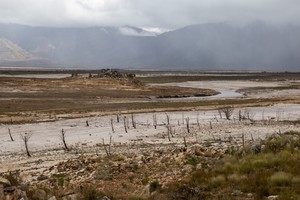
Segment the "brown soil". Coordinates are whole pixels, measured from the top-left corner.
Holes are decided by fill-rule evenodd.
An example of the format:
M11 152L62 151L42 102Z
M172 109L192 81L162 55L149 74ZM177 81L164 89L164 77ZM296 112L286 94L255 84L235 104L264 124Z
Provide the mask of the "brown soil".
M135 109L144 109L148 108L147 102L153 103L158 101L158 98L165 97L173 97L208 96L218 94L218 92L210 89L204 89L186 88L170 86L148 86L135 79L121 78L116 79L106 78L90 78L78 77L74 78L52 79L16 78L5 78L0 78L0 122L21 122L41 120L60 114L80 113L105 112L115 111L120 112Z

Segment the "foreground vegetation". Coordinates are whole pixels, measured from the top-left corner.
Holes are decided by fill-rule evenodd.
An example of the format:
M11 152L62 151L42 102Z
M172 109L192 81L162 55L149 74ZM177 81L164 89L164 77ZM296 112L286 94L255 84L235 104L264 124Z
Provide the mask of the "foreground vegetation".
M56 199L71 199L86 200L109 199L129 199L133 200L142 199L189 199L193 200L204 199L263 199L270 198L286 200L300 198L300 132L290 131L282 134L278 133L273 135L262 141L253 141L249 144L243 145L233 145L225 149L217 149L209 143L192 145L188 144L188 148L151 149L151 147L141 146L141 154L115 154L104 156L82 156L77 159L70 160L51 167L38 176L35 182L24 184L19 176L18 172L1 174L16 186L23 185L19 188L24 188L29 199L47 199L52 196ZM46 171L56 171L48 175Z
M270 137L256 145L247 146L241 149L229 149L224 157L213 163L209 166L193 172L191 177L182 182L176 182L162 189L150 199L263 199L269 196L273 196L278 199L300 199L300 133L291 131L283 134L276 134Z

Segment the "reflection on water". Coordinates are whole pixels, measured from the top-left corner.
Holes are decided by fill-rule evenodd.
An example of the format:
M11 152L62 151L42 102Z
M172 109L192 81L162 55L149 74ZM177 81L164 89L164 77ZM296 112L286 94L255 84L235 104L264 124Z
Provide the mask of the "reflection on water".
M240 93L232 91L220 91L220 94L212 96L207 97L210 98L228 98L239 97L243 97L244 95Z
M206 96L192 97L188 97L172 98L161 98L165 100L170 100L170 99L174 100L178 100L193 99L200 99L198 98L205 99L212 99L212 98L216 99L221 98L237 98L245 96L243 94L232 91L218 91L221 93L216 95L210 96Z

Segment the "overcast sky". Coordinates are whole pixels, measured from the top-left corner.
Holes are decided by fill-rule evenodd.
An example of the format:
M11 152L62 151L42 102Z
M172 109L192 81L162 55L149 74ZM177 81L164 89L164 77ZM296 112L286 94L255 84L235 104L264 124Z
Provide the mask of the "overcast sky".
M300 0L0 0L0 22L5 23L16 23L29 25L46 26L57 26L61 27L68 26L116 26L129 25L143 27L156 27L168 29L173 29L193 24L217 22L232 22L241 24L250 22L256 20L260 20L271 23L288 24L300 24Z

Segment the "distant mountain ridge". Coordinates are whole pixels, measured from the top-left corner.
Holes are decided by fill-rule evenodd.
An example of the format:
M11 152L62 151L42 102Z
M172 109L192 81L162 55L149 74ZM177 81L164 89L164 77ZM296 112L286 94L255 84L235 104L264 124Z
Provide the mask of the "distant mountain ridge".
M21 66L23 65L28 66L32 66L49 63L50 62L47 62L41 58L37 57L23 49L16 44L9 40L4 38L0 38L0 65L8 66L12 65L15 66Z
M37 57L44 58L40 65L49 65L63 67L93 67L104 68L108 67L127 68L184 69L215 70L221 69L226 70L259 70L282 71L300 71L300 27L294 26L270 26L260 22L256 22L243 27L239 27L224 23L195 25L159 34L139 28L130 26L118 27L61 28L41 27L34 27L12 24L0 24L0 37L5 38L11 41L27 52Z
M23 61L36 59L38 58L23 49L9 40L4 38L0 38L0 60L5 61Z

